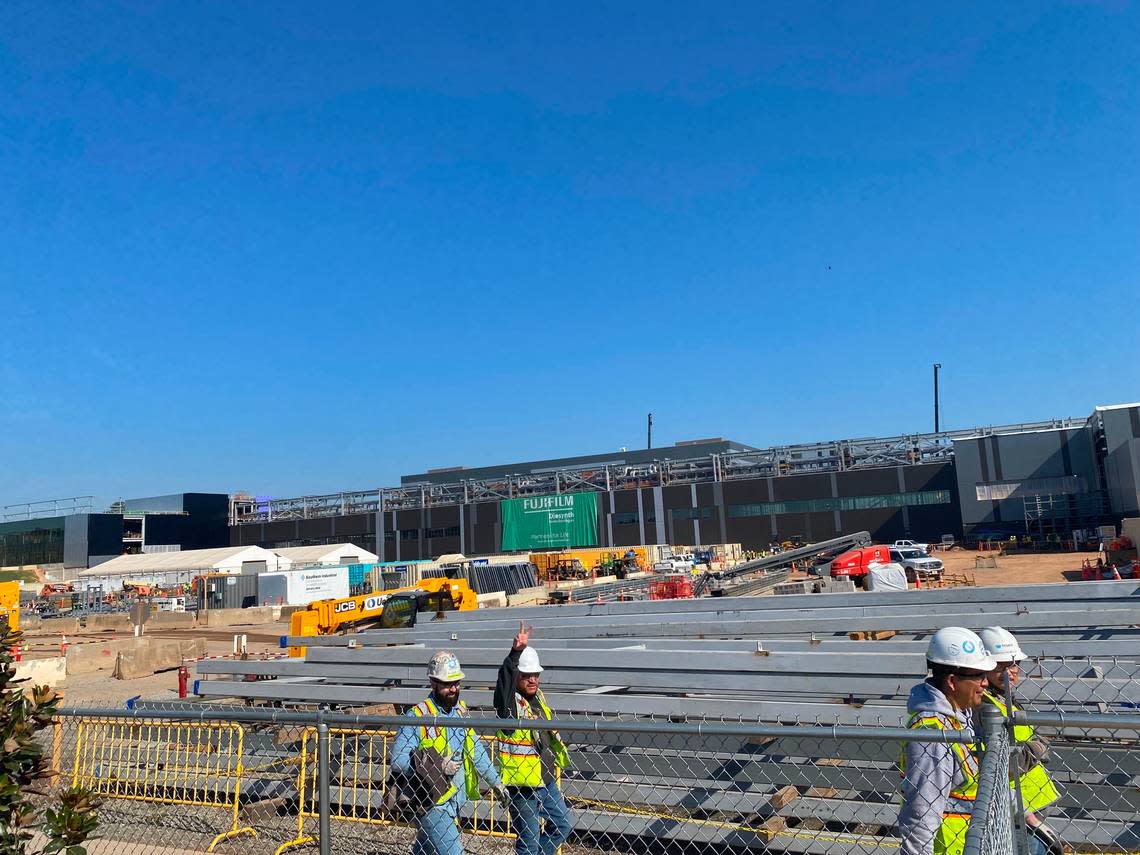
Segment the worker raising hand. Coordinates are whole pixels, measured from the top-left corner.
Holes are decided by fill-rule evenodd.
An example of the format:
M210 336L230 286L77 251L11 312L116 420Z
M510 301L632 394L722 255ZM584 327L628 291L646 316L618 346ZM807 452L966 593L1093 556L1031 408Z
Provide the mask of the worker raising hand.
M533 631L533 625L524 624L521 620L519 631L515 636L513 641L512 650L517 651L522 651L528 646L530 633Z

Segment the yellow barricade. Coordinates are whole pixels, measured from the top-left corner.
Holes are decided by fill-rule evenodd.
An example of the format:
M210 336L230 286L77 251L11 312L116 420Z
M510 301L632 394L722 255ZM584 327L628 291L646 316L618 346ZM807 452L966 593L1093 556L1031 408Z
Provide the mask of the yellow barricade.
M389 775L389 758L395 734L392 730L362 730L329 728L330 801L330 819L387 826L400 824L383 809ZM299 802L297 836L277 848L275 855L280 855L292 848L317 842L316 838L306 832L305 822L319 818L317 728L306 728L302 738L298 782ZM513 839L515 835L510 830L509 810L497 805L493 793L488 795L488 810L482 819L477 809L464 830L475 834ZM494 737L483 737L493 758Z
M214 837L207 851L211 853L222 840L241 835L257 836L251 827L239 827L239 803L243 764L243 729L235 723L204 723L102 719L81 719L78 723L71 786L82 786L105 798L227 809L231 816L231 828Z

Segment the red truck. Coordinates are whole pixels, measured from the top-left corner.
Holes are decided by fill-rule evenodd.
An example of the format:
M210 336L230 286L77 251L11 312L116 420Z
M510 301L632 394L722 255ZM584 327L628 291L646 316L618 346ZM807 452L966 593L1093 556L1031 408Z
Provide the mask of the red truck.
M891 560L889 547L885 545L873 545L844 552L832 560L830 574L833 578L841 578L848 577L860 585L867 572L868 565L872 563L888 564Z

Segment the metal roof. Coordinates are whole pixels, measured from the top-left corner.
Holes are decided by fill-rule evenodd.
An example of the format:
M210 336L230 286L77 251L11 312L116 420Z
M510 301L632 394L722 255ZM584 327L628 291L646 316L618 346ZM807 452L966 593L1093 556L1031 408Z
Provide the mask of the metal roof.
M275 554L271 551L255 546L232 546L219 548L125 555L119 556L79 573L80 577L122 576L168 570L209 570L221 563L236 559L235 563L266 560L275 566Z
M295 564L318 563L325 561L339 563L342 556L352 554L358 556L360 563L376 562L380 559L375 553L351 543L332 544L276 548L272 550L277 554L289 559Z

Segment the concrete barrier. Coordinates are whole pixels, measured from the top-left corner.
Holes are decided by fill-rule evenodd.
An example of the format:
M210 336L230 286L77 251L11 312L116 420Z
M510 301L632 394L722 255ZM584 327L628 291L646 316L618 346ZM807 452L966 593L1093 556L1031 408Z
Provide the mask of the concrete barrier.
M547 589L543 586L534 587L521 589L515 594L507 596L507 606L517 606L530 605L547 602L548 596Z
M25 686L47 686L54 687L64 680L66 676L66 663L64 657L52 657L52 658L24 661L16 665L15 680L29 680Z
M276 616L278 620L289 621L293 613L307 609L309 606L297 605L285 605L276 607Z
M43 635L75 635L79 630L78 621L74 618L54 618L46 620L41 618L38 628L29 630L32 634ZM23 615L21 615L21 623L23 627Z
M86 616L83 620L85 631L134 631L128 615L124 614L92 614Z
M151 616L150 620L146 623L144 629L152 629L156 628L171 629L192 628L196 626L196 618L194 614L189 612L159 612Z
M158 672L177 668L182 662L181 650L177 640L169 639L147 639L145 643L134 648L121 650L117 654L116 662L112 677L119 679L132 679L148 676Z
M188 660L196 660L207 656L207 639L200 637L189 639L179 639L180 649L182 658Z
M42 625L42 618L37 614L28 613L21 608L19 616L19 623L21 632L34 632L39 630Z
M492 592L477 595L478 608L495 608L506 607L508 603L507 595L502 591Z
M181 640L175 639L143 638L143 643L133 648L120 650L117 655L113 676L118 679L135 679L178 668L185 660L195 660L206 654L206 642L204 638L185 639Z
M76 643L69 646L66 653L66 670L68 675L93 673L98 671L114 669L118 653L123 650L129 650L144 643L145 639L132 637L120 640Z
M267 624L275 622L274 609L279 607L267 606L242 609L213 609L198 613L198 626L217 627L222 627Z

